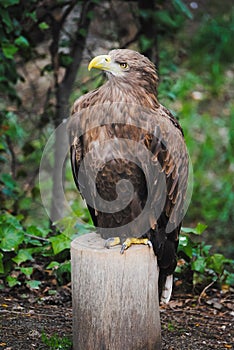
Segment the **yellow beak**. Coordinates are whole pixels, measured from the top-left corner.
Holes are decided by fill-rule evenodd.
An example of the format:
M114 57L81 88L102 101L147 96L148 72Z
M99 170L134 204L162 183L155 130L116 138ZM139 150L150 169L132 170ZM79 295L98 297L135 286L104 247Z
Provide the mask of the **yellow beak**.
M91 60L88 66L88 70L90 71L93 68L99 69L107 71L110 71L111 69L111 57L108 55L100 55L98 56L97 56Z

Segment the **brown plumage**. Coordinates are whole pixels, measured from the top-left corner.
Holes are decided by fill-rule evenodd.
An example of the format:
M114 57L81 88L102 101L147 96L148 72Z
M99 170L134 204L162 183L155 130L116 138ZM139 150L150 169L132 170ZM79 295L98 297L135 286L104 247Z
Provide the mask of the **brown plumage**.
M157 256L160 269L159 288L161 294L167 277L172 274L176 266L176 252L181 223L184 214L183 209L187 185L188 171L188 157L181 127L178 122L166 108L159 104L157 97L157 85L158 79L154 65L150 60L137 52L129 50L113 50L108 55L98 56L91 61L89 68L95 68L105 70L108 78L106 83L99 88L86 94L75 101L72 111L72 115L68 127L71 145L71 161L74 179L79 190L86 200L94 223L103 238L107 239L111 236L118 235L122 241L128 237L148 237L152 243L154 251ZM100 210L100 198L105 201ZM116 204L113 211L111 207L112 203Z

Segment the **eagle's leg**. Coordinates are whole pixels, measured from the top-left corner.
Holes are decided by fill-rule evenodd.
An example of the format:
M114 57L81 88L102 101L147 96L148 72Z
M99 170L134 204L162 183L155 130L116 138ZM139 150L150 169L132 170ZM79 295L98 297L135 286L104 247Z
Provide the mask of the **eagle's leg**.
M119 237L115 236L117 237L112 237L108 238L105 242L105 243L104 247L110 249L108 248L113 247L117 245L121 244L121 242L120 237Z
M131 237L133 238L127 238L123 243L121 247L120 253L123 254L125 250L129 248L132 244L140 244L149 245L147 246L152 247L152 245L151 241L147 238L135 238Z
M150 246L148 247L152 247L152 245L151 241L147 238L135 238L131 237L133 238L127 238L123 243L121 247L120 253L123 254L125 250L129 248L132 244L144 244ZM109 249L111 247L121 244L121 242L120 237L112 237L108 239L107 239L105 243L105 247Z

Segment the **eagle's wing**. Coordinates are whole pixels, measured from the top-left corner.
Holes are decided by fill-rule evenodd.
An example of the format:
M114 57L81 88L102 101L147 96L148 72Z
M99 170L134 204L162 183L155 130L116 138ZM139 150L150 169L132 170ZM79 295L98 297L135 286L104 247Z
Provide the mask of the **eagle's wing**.
M166 181L166 200L162 212L157 221L158 230L156 234L152 233L152 239L155 251L160 261L161 268L173 272L176 264L175 254L178 243L178 238L183 217L184 217L185 211L184 205L187 191L189 160L187 151L183 136L182 130L177 121L165 107L161 106L160 107L157 113L157 119L160 131L160 137L157 131L157 133L153 135L156 136L156 146L152 144L150 146L151 152L154 154L153 159L157 160L160 164ZM156 203L157 198L155 198Z
M108 104L104 107L90 106L84 96L76 104L68 127L71 141L71 161L74 179L79 190L86 200L93 221L104 239L114 235L119 235L123 241L127 237L140 237L146 235L151 241L160 266L159 285L161 295L167 276L172 274L176 266L176 252L181 224L184 213L183 207L186 194L188 177L188 156L181 128L176 120L165 107L161 106L157 110L145 109L140 106L121 104ZM117 211L119 204L128 203L129 193L129 186L124 183L120 189L121 200L112 211L108 211L109 207L118 199L116 192L117 185L122 179L129 180L133 188L133 194L129 204ZM99 210L100 198L104 200L107 205L103 210ZM85 167L82 163L90 155L91 157Z

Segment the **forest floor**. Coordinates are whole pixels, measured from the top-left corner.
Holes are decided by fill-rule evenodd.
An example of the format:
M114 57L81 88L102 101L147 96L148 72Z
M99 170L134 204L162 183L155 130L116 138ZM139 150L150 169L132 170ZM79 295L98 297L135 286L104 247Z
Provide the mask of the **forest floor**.
M12 293L3 292L0 296L0 319L1 323L0 334L0 349L11 350L42 350L57 349L68 350L72 348L72 318L71 295L70 285L57 289L56 295L40 295L38 293ZM161 307L162 343L162 350L179 350L234 349L234 294L229 292L224 294L214 290L209 296L205 295L200 299L191 295L183 295L175 294L169 304Z

